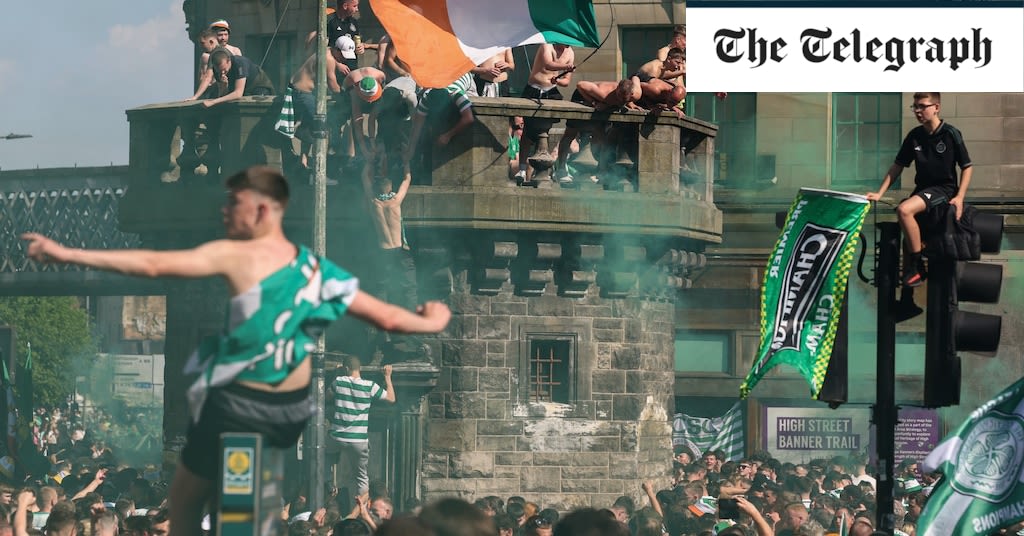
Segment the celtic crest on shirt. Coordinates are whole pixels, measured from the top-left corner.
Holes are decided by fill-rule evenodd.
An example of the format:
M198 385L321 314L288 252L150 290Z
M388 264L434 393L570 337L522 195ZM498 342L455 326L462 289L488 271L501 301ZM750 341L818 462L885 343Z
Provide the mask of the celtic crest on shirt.
M1018 415L1009 415L994 411L981 419L970 431L961 446L955 462L955 472L950 480L954 489L961 493L991 502L1000 502L1012 492L1020 474L1022 462L1024 458L1024 420Z

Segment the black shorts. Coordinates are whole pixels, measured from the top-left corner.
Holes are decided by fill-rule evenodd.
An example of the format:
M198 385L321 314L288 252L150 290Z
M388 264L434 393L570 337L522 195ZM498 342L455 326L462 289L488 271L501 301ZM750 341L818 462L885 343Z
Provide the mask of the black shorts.
M522 136L534 143L538 142L540 134L548 131L552 126L560 121L560 119L548 118L524 117L524 128ZM527 85L522 92L522 97L539 100L564 100L556 85L551 88L543 91L531 85Z
M220 462L220 434L225 432L256 433L263 435L265 445L274 448L287 448L295 445L315 409L311 400L309 387L294 391L273 393L253 389L234 383L223 387L211 389L207 395L198 424L189 421L186 444L181 453L181 461L192 473L214 482L218 478Z
M925 211L918 214L915 218L925 232L938 224L945 215L945 207L948 203L957 193L957 189L955 185L938 185L922 188L916 188L910 197L918 197L924 201L926 207Z
M912 196L920 197L925 203L928 211L945 204L955 196L957 192L956 186L939 185L922 188L915 188Z
M631 77L635 76L639 79L641 83L650 82L654 77L648 74L644 73L639 70L631 75Z
M587 126L591 122L586 120L567 120L565 125L569 128L575 128L580 129ZM590 106L577 88L573 93L570 99L571 102L584 105L590 107Z

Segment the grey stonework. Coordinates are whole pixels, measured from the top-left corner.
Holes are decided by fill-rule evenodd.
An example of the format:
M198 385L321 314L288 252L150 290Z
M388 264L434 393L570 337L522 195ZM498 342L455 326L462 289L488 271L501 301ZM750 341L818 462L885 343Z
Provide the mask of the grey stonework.
M603 299L594 288L582 298L566 298L549 293L524 299L507 288L493 296L472 294L466 286L451 296L457 318L442 344L440 389L428 395L432 407L443 407L445 411L431 411L426 421L422 484L424 500L455 495L471 500L488 495L520 495L563 510L579 506L607 507L621 494L641 496L640 482L645 479L668 480L671 468L671 432L669 416L673 414L673 303L636 298ZM573 336L576 359L576 399L569 404L531 402L528 397L529 381L521 365L530 350L527 339L535 333Z

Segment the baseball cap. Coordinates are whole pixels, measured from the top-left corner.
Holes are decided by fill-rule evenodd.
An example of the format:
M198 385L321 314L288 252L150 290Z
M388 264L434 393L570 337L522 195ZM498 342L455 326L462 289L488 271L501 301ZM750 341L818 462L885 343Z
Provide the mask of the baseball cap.
M358 82L359 90L359 96L364 100L368 102L374 102L380 98L382 92L382 88L379 82L375 79L371 77L364 77Z
M220 19L210 24L210 29L222 29L226 30L230 33L230 26L228 22L224 19Z
M353 39L346 35L342 35L336 40L334 47L340 51L344 59L356 59L355 47L355 43Z

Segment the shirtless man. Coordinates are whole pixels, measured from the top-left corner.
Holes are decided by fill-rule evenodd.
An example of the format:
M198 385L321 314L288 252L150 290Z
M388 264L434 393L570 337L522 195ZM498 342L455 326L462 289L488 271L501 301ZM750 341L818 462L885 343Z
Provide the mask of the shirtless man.
M665 46L659 49L656 56L658 60L667 60L669 53L673 48L678 48L684 52L684 64L678 69L667 73L661 78L672 79L685 75L685 61L686 39L686 25L677 25L673 30L673 35L669 43Z
M381 69L387 74L389 80L405 76L411 76L410 69L408 65L399 57L397 48L392 41L386 47L383 56L383 61Z
M196 100L203 97L213 83L213 70L209 64L209 60L210 54L220 46L217 37L216 32L211 29L206 29L199 34L198 43L203 52L200 59L199 76L199 85L196 93L190 98L185 100ZM223 91L224 87L220 87L218 90ZM213 97L217 95L208 95L208 97Z
M582 81L577 84L577 88L572 97L572 101L592 107L599 111L624 107L631 109L640 109L635 104L642 96L642 84L639 78L635 75L617 82L598 82Z
M522 92L522 97L539 100L545 99L556 100L564 100L557 87L567 87L571 80L571 74L575 70L573 49L569 45L555 44L543 44L538 48L527 85ZM549 130L555 121L548 119L527 118L525 122L519 157L519 172L515 175L518 183L528 180L528 160L533 145L538 141L540 133Z
M500 84L508 79L509 73L515 69L514 57L511 48L507 48L489 58L472 70L478 96L486 97L500 97Z
M202 372L188 391L191 419L185 447L170 490L171 536L201 534L200 522L205 504L214 496L218 471L218 445L221 432L261 433L271 448L293 447L314 411L309 394L312 359L308 358L324 325L348 313L384 330L411 333L435 333L444 329L451 315L447 306L439 302L427 302L413 312L382 301L360 290L357 279L327 259L318 257L286 237L281 226L290 192L286 179L270 167L251 167L227 179L228 198L222 212L227 239L210 241L190 250L92 250L69 248L36 233L23 233L28 256L39 263L66 263L142 277L223 278L232 296L224 334L205 339L186 365L186 372Z
M302 167L307 167L307 153L313 137L306 135L312 127L316 112L316 106L314 93L315 87L317 54L312 54L291 77L290 84L295 115L295 121L301 124L299 128L303 133L296 132L296 136L302 141L304 146L301 152ZM332 54L327 54L326 58L327 66L327 82L329 91L336 94L340 92L341 88L336 76L337 66Z
M415 308L418 301L418 290L416 266L407 241L402 214L402 204L408 192L412 179L410 168L406 165L397 191L393 190L392 180L373 159L368 159L364 167L362 179L370 216L376 230L383 263L379 281L383 296L392 303L410 309ZM398 341L392 337L390 354L395 353L394 358L409 357L421 353L421 340L415 336L407 336ZM391 361L391 356L385 356L386 361Z
M683 118L683 106L686 93L685 87L678 85L673 85L665 80L653 79L648 82L641 84L642 96L638 103L640 107L653 111L672 110L678 118Z
M601 111L620 108L639 110L637 103L642 95L640 78L633 76L617 82L598 82L582 81L578 83L571 100L577 103L592 107L597 111ZM570 184L573 180L566 167L566 160L570 152L570 146L580 132L580 122L574 121L567 121L565 132L559 142L557 159L555 168L557 181Z
M228 43L230 35L230 26L226 20L221 19L212 23L209 29L215 31L219 45L227 49L233 55L238 56L242 56L242 52L239 48Z
M685 51L678 48L671 48L665 59L655 59L648 62L641 66L634 75L638 77L642 83L646 83L653 79L665 80L674 85L684 85L682 74L685 73Z

